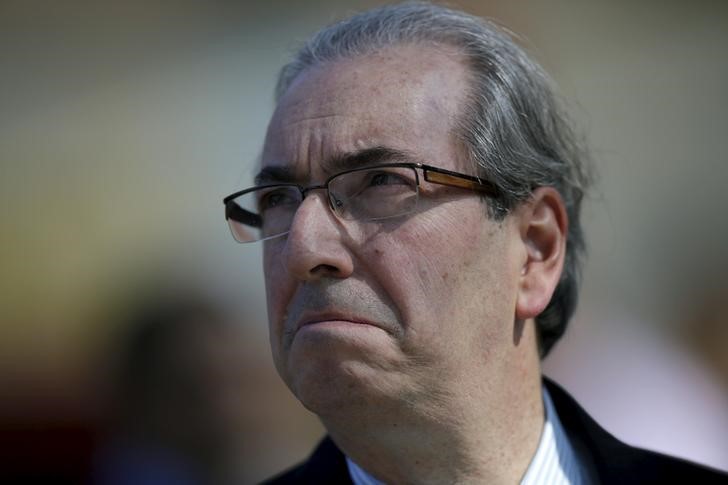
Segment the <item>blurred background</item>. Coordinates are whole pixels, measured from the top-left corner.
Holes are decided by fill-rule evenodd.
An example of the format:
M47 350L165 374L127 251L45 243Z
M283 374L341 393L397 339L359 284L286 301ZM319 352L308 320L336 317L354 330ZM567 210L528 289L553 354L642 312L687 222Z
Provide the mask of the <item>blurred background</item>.
M383 3L370 1L64 1L1 1L0 6L0 316L0 457L0 477L37 477L70 483L124 469L159 473L156 483L192 483L190 467L208 471L202 480L252 484L305 457L323 432L318 422L293 399L276 376L269 353L259 247L239 245L228 235L221 197L248 185L273 106L272 91L278 69L302 40L322 26L349 13ZM725 142L728 131L728 3L719 1L480 1L450 2L472 13L492 18L521 35L520 41L554 77L593 150L601 180L585 207L584 220L590 248L579 310L567 335L545 362L545 372L564 385L601 424L624 440L728 470L728 251L728 159Z

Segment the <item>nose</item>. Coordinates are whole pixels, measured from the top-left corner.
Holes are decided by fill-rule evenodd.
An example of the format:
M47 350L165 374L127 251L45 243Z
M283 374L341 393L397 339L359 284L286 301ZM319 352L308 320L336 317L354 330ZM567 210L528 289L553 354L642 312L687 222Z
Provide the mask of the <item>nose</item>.
M287 271L295 278L302 281L311 281L325 277L346 278L353 273L353 259L350 249L350 238L343 224L332 212L326 199L326 191L316 191L305 196L294 217L283 250L282 261Z

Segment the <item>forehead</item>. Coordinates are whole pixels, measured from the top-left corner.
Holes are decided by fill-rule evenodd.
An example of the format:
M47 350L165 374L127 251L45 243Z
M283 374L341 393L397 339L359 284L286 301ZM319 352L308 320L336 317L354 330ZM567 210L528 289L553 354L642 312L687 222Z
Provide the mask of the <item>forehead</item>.
M457 122L466 85L467 71L461 57L452 47L407 45L394 47L373 54L331 62L307 69L297 77L281 99L268 128L262 161L264 167L285 167L301 179L316 177L327 172L327 162L366 148L383 147L403 151L421 160L453 167L455 162L456 142L452 134Z

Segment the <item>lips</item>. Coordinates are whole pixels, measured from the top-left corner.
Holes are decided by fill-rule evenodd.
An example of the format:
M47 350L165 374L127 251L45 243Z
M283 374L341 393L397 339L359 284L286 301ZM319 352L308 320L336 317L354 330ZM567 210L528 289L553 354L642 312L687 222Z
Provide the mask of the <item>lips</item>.
M325 322L333 322L335 321L379 327L376 323L358 316L348 315L336 312L325 312L323 313L304 314L299 318L295 327L296 331L303 327L317 324Z

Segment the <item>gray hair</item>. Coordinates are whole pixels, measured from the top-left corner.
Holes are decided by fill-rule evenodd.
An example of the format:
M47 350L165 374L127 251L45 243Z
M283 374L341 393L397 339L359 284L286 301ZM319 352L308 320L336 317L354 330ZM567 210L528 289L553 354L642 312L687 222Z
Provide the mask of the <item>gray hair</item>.
M560 106L548 75L505 32L491 22L465 13L429 3L414 2L375 8L332 25L315 34L281 70L276 88L276 100L280 99L297 76L312 66L364 55L392 46L415 43L451 46L461 51L472 74L465 110L455 132L471 162L477 165L480 176L496 184L502 193L488 204L490 217L500 221L515 207L529 198L533 189L539 186L555 187L564 200L569 221L564 271L548 306L536 319L541 357L545 356L563 334L576 306L585 243L579 219L581 200L591 181L588 152L577 139L564 112Z

